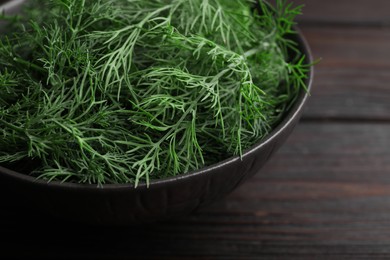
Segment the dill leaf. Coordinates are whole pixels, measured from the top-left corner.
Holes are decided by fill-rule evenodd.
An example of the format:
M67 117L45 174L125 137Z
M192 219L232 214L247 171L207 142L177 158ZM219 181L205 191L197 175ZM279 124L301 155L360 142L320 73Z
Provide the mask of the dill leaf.
M245 150L269 134L293 103L299 91L304 88L308 69L305 59L289 36L294 33L295 17L300 14L302 6L295 7L283 0L272 6L261 1L247 0L150 0L96 0L53 0L47 1L29 0L16 20L3 14L1 19L10 22L9 31L0 37L0 163L17 167L18 162L29 161L31 166L26 173L41 179L102 185L114 183L131 183L136 186L140 183L185 173L220 161L231 156L241 156Z

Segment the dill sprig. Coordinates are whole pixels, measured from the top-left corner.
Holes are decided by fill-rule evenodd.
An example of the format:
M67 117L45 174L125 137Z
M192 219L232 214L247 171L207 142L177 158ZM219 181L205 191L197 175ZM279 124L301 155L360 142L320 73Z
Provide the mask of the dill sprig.
M241 156L244 150L266 136L281 119L294 101L299 90L305 87L308 65L304 63L305 59L289 36L293 33L294 18L301 13L301 6L295 7L282 0L273 7L261 1L239 0L235 1L221 0L115 0L57 0L45 1L29 0L17 20L3 15L3 20L14 21L9 27L13 29L0 37L0 163L16 166L18 162L30 162L29 174L50 181L55 180L102 185L112 183L138 183L189 172L232 156Z

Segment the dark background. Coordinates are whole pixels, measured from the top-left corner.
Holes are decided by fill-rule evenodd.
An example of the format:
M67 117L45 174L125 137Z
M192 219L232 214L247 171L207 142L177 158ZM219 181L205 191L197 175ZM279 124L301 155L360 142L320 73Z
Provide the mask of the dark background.
M121 259L390 259L390 63L390 0L299 0L294 3L304 3L303 14L298 20L298 24L309 42L315 59L322 58L321 62L316 66L312 94L302 119L286 143L275 155L263 170L224 199L192 215L168 222L122 228L92 227L73 225L31 215L22 215L7 208L1 207L0 225L0 257L48 258ZM8 199L2 197L0 202Z

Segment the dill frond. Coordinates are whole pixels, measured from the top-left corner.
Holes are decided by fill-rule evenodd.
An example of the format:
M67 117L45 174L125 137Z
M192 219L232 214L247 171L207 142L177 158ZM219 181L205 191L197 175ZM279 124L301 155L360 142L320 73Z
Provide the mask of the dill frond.
M245 0L230 1L226 0L118 0L114 1L60 0L43 1L29 0L18 19L2 15L2 20L11 22L9 32L0 36L0 163L8 164L20 161L35 161L29 174L50 181L54 180L102 185L113 183L139 183L189 172L232 156L241 156L245 150L269 134L293 103L299 91L304 88L309 66L291 38L295 17L300 14L302 6L295 7L283 0L278 1L273 7L261 1Z

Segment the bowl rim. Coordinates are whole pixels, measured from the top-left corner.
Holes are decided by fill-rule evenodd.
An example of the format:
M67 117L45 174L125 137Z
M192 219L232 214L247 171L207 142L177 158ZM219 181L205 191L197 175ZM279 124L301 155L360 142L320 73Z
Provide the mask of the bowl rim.
M148 190L159 187L176 184L183 181L188 181L195 178L203 178L213 172L213 170L224 167L226 165L242 160L261 149L276 138L295 121L299 119L311 92L314 73L314 66L310 66L305 81L306 85L306 89L302 88L292 106L286 113L281 121L263 138L250 147L244 150L241 157L238 155L227 158L219 162L203 167L199 169L180 174L176 176L172 176L161 179L150 179L149 185L145 182L140 182L137 187L132 183L104 184L100 186L96 184L84 183L73 183L54 180L48 181L9 169L0 165L0 174L4 174L13 179L17 179L24 182L42 186L46 186L51 188L68 189L99 190L121 190L123 189L137 191ZM305 64L313 64L313 58L311 49L305 36L297 25L293 25L293 29L296 33L291 36L297 42L297 46L305 57ZM0 11L11 10L16 8L26 0L16 0L0 4Z

